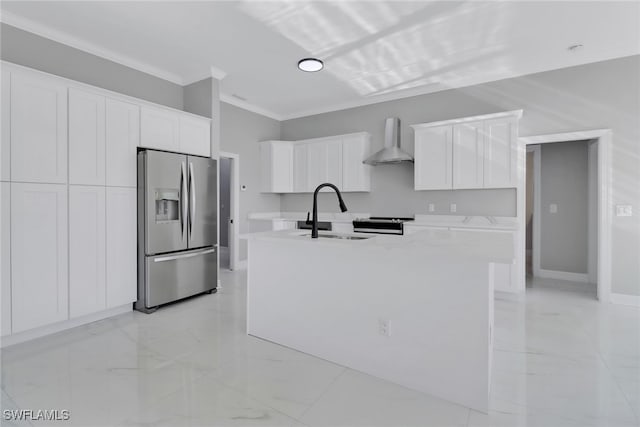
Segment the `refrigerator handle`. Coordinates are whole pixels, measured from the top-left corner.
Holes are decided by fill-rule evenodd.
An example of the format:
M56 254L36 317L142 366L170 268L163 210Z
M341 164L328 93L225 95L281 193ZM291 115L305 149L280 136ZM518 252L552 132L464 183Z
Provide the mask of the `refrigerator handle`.
M186 228L187 225L185 223L187 220L187 207L188 207L186 198L188 193L187 192L186 162L182 162L181 165L180 195L180 208L181 210L180 215L181 231L182 239L184 240Z
M190 190L190 199L191 203L189 211L189 238L192 239L192 234L193 224L195 220L196 214L196 194L195 181L195 177L193 169L193 164L191 161L189 164L189 170L190 178L189 176Z

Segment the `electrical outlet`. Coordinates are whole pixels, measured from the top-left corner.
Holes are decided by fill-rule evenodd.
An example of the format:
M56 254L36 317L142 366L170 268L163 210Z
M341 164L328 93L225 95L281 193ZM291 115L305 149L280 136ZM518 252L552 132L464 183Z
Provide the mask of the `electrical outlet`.
M429 203L428 206L428 212L433 212L435 211L435 207L434 203Z
M549 205L549 212L553 214L557 213L558 211L558 205L554 203L553 203Z
M386 319L378 319L378 331L380 335L389 337L391 335L390 324L390 320Z
M630 205L616 205L616 216L621 217L628 217L632 216L632 206Z
M450 211L451 213L455 213L457 210L457 204L455 203L451 203L450 206Z

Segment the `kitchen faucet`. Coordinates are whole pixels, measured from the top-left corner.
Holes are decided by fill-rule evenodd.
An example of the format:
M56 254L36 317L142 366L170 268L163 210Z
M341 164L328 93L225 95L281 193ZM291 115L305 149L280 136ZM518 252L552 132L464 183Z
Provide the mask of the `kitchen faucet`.
M346 212L347 208L343 200L340 192L338 188L334 184L328 183L321 184L315 189L313 199L312 222L311 221L312 229L311 238L318 238L318 230L317 197L320 189L324 187L329 187L333 189L336 193L338 198L340 208L342 212Z

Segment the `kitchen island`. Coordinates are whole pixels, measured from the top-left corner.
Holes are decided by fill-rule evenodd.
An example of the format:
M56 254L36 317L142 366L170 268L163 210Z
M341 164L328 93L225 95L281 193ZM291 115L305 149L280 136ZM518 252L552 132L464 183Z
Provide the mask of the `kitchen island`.
M488 408L491 366L493 317L493 263L513 262L513 243L509 237L471 231L426 230L403 236L373 235L332 235L345 238L328 237L321 232L319 239L311 239L307 230L285 230L255 234L249 237L247 330L250 334L471 408L486 412Z

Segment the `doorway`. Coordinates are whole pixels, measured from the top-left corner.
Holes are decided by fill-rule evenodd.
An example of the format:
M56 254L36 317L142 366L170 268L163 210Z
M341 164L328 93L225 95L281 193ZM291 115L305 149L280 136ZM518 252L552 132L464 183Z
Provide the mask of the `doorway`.
M224 152L220 152L219 157L219 258L219 267L223 269L234 270L237 268L239 248L238 224L239 222L239 196L238 192L239 172L239 155L234 153Z
M595 130L526 137L520 139L526 146L526 173L522 184L524 189L521 201L524 210L523 227L526 241L521 255L528 261L527 249L531 248L530 267L529 271L533 276L595 284L596 295L599 300L609 302L611 291L611 248L610 185L610 152L611 130ZM569 150L571 144L581 152L584 174L580 176L581 197L570 193L564 198L559 191L565 187L570 187L571 180L563 169L568 163L559 162L556 167L559 172L555 182L562 184L554 186L552 172L542 168L544 148L551 153L554 146ZM577 226L582 231L574 234L569 242L559 234ZM560 212L569 218L565 228L558 228ZM544 197L544 180L552 183L550 192ZM557 245L549 250L542 248L547 231L546 244ZM573 244L580 256L567 249ZM551 227L545 231L544 222L545 216ZM560 266L563 262L571 267L567 268ZM532 187L534 196L527 194Z

